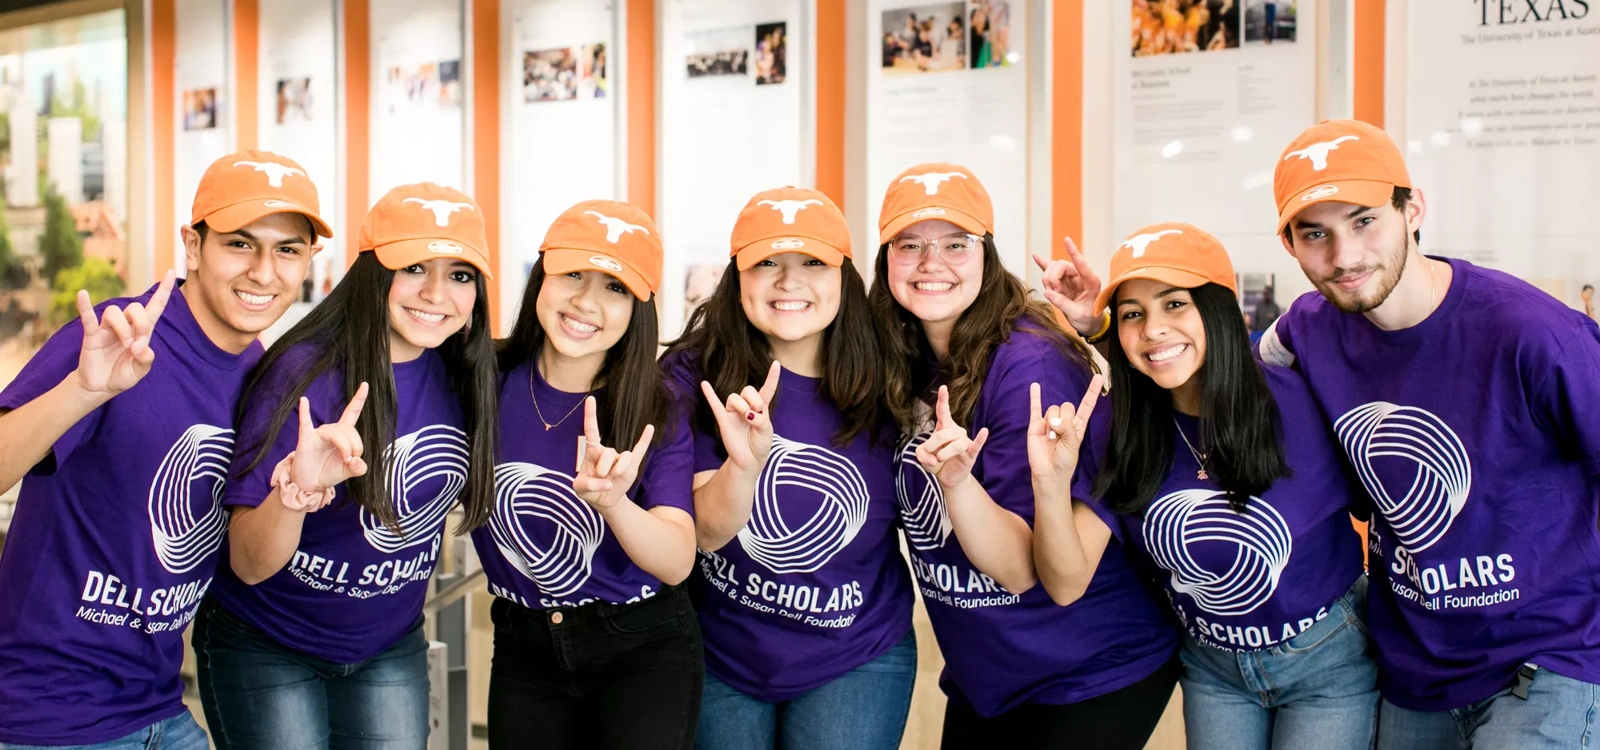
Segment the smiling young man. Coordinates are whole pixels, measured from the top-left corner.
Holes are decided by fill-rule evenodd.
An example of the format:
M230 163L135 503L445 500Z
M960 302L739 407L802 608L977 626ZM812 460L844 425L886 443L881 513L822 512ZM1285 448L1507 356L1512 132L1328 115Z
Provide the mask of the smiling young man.
M0 488L22 481L19 503L0 563L0 748L93 745L98 748L206 748L208 740L181 703L182 633L210 583L228 517L219 501L233 445L234 406L246 375L262 354L257 335L275 322L293 302L329 227L319 216L317 191L298 164L275 154L249 150L222 158L208 168L195 195L192 224L182 228L188 279L176 283L172 276L137 298L110 300L93 309L85 292L79 292L80 319L59 330L0 395Z
M1275 185L1282 241L1318 290L1298 299L1260 340L1264 360L1297 367L1305 374L1374 505L1369 541L1371 576L1369 623L1382 670L1378 748L1575 748L1600 722L1600 427L1587 417L1600 408L1600 331L1594 321L1516 278L1459 260L1425 257L1418 248L1427 202L1411 184L1400 150L1381 129L1354 121L1329 121L1307 130L1287 148L1277 166Z

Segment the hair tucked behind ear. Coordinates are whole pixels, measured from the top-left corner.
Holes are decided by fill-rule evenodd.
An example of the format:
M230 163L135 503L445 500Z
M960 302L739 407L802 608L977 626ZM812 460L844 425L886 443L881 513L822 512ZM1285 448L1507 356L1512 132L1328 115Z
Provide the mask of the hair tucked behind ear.
M1207 469L1229 495L1229 503L1242 513L1249 497L1262 495L1276 480L1291 475L1278 433L1281 427L1278 408L1258 363L1252 358L1248 335L1234 293L1216 283L1189 290L1206 336L1206 357L1194 376L1201 378L1200 450L1208 452ZM1093 491L1114 513L1137 514L1145 509L1169 477L1178 447L1171 393L1134 368L1116 335L1108 337L1112 383L1112 428L1103 463Z
M236 411L236 423L242 420L248 403L261 396L279 399L260 442L240 447L241 455L255 451L240 476L261 465L280 432L297 414L299 399L313 382L331 368L342 372L344 399L349 400L363 381L369 385L368 398L356 425L369 467L363 476L350 478L345 484L352 501L396 533L405 534L394 511L394 495L402 489L382 486L390 471L387 449L395 439L398 405L391 360L388 297L395 273L381 264L372 253L360 253L341 283L301 321L282 336L250 373ZM449 338L438 350L465 417L469 447L468 478L460 497L466 511L459 534L486 523L493 504L493 479L497 432L497 379L487 312L487 290L483 275L477 274L477 296L469 329ZM284 395L265 391L266 376L281 364L305 368L288 379L290 386ZM314 351L307 362L284 362L285 355L304 344Z
M823 390L842 415L841 427L833 436L834 445L842 447L863 431L876 440L885 412L883 408L883 370L879 350L880 343L869 312L864 282L849 261L841 265L841 294L838 312L823 334L822 348ZM767 339L746 317L741 300L740 274L736 262L731 261L714 293L693 313L683 336L670 344L667 353L688 352L718 394L735 393L746 386L763 384L772 361ZM695 399L695 417L702 429L713 435L718 431L712 415L701 399Z
M1024 282L1004 268L992 235L983 236L983 274L976 300L958 318L951 336L949 355L932 379L917 377L919 365L935 361L919 320L895 300L888 286L888 245L879 248L869 302L882 337L885 374L885 400L900 429L909 436L921 428L916 422L916 401L927 400L935 386L942 384L949 388L951 415L960 425L968 422L977 403L995 348L1009 339L1015 329L1024 324L1046 336L1073 361L1091 370L1095 367L1084 344L1061 327L1055 311L1048 303L1032 298Z
M621 338L607 353L592 390L598 406L596 415L604 443L620 451L630 449L638 439L646 425L655 425L656 433L651 445L658 445L673 432L674 424L670 419L671 403L663 374L656 358L659 338L658 316L653 302L642 301L630 295L633 307L629 325ZM533 368L548 336L537 318L537 303L546 277L541 257L532 267L511 334L498 343L498 365L501 373L508 373L526 361Z

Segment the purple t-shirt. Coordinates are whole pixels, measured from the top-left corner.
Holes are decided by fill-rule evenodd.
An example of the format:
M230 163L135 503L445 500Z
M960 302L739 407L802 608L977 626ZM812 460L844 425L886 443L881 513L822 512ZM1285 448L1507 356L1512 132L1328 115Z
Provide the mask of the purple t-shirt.
M1387 699L1407 709L1433 711L1462 707L1506 687L1525 661L1588 683L1600 683L1600 481L1600 330L1592 320L1514 277L1452 259L1453 277L1438 309L1414 328L1384 332L1360 315L1342 313L1315 292L1300 297L1261 341L1266 361L1294 365L1305 374L1376 509L1368 536L1371 581L1368 618L1381 666L1380 688Z
M992 717L1025 704L1068 705L1124 688L1150 675L1174 655L1178 636L1172 622L1131 568L1120 547L1108 547L1084 597L1065 608L1055 604L1040 584L1019 594L1006 591L968 560L945 512L942 488L915 458L914 451L929 435L925 430L901 449L897 484L899 509L915 575L947 665L940 684L947 694L966 700L980 715ZM1091 376L1085 366L1069 358L1043 334L1020 326L995 350L967 432L974 435L987 426L990 434L972 472L994 501L1032 525L1035 507L1026 448L1031 383L1039 382L1045 404L1082 400Z
M233 448L233 409L247 373L262 354L258 343L236 356L215 346L192 317L180 282L154 331L151 346L157 355L150 371L141 381L76 423L54 444L53 453L26 475L0 563L0 744L89 744L105 742L182 713L183 632L210 585L228 517L219 502ZM77 368L82 340L82 325L75 320L57 332L0 395L0 408L17 409L53 388ZM135 299L108 300L97 308L148 302L154 288Z
M831 440L843 419L821 388L823 381L783 371L773 406L774 445L758 482L750 520L734 539L715 552L700 551L693 581L709 673L738 690L768 703L786 701L830 682L887 652L910 632L913 597L906 562L899 549L894 488L893 434L882 435L877 445L863 432L842 448ZM699 386L702 378L688 356L676 356L665 365L683 401L704 405ZM694 434L695 472L717 470L727 459L719 433L706 433L697 422Z
M415 360L392 365L398 410L394 441L380 451L367 446L364 455L371 472L381 471L380 456L388 460L387 485L398 489L393 503L402 533L397 534L355 503L345 485L338 486L333 504L305 516L297 549L285 567L259 585L246 585L223 563L213 594L224 610L288 647L335 663L353 664L383 653L417 624L446 531L446 518L467 481L469 450L461 401L451 388L442 358L429 349ZM240 428L242 452L235 457L234 473L247 466L266 431L292 380L303 374L314 349L304 346L285 355L263 379L261 388L246 406ZM223 502L230 506L259 506L272 491L271 471L297 445L298 419L291 414L261 464L229 484ZM342 373L335 368L322 373L306 389L314 425L338 421L352 393L345 392Z
M1126 515L1109 511L1089 493L1109 438L1110 409L1105 409L1092 420L1091 441L1081 452L1074 492L1108 524L1118 542L1160 570L1159 579L1175 613L1190 635L1204 645L1228 651L1250 651L1281 646L1319 621L1363 573L1361 541L1351 524L1349 510L1355 492L1327 423L1301 376L1288 368L1265 365L1261 368L1280 412L1282 446L1292 474L1275 482L1261 497L1250 497L1242 514L1233 510L1215 478L1198 479L1199 465L1181 438L1174 436L1174 462L1170 475L1141 515ZM1200 420L1175 413L1179 425L1198 448Z
M501 431L496 471L496 503L488 523L471 534L492 594L532 609L576 607L596 601L633 603L660 593L664 584L635 564L595 509L576 495L572 487L578 463L578 442L583 433L583 394L562 392L550 386L530 363L522 363L504 378L499 402ZM692 440L681 423L668 430L657 424L658 443L652 446L629 497L642 508L673 507L692 514ZM539 414L560 423L547 431ZM611 447L619 451L631 449L630 444Z

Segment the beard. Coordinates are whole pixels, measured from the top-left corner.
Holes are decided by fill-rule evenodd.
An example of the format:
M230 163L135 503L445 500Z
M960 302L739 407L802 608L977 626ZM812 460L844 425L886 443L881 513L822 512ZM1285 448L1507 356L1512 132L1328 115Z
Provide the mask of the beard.
M1343 313L1364 314L1382 305L1396 288L1405 268L1409 252L1409 236L1401 226L1402 237L1397 249L1378 264L1347 268L1338 268L1329 276L1316 280L1314 284L1321 295ZM1335 279L1370 272L1372 277L1362 289L1346 290L1336 285Z

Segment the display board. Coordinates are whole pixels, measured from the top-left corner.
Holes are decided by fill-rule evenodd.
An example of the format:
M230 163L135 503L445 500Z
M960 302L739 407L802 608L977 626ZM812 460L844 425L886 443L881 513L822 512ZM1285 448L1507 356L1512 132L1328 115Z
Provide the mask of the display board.
M675 336L694 307L711 292L729 261L729 235L741 209L757 191L786 186L810 186L814 179L814 113L810 69L810 14L803 0L662 0L658 74L661 80L660 125L660 207L658 220L667 250L662 299L662 336Z
M509 330L518 310L528 274L549 226L563 210L582 200L619 198L617 176L619 84L615 3L596 0L504 0L502 48L506 66L503 109L509 129L503 141L510 168L502 170L503 196L500 268L497 277L503 301L500 307L502 330Z
M1127 39L1127 48L1114 43L1113 236L1120 238L1143 226L1164 221L1187 221L1216 235L1227 246L1237 271L1247 316L1270 286L1279 306L1287 304L1293 292L1310 288L1292 257L1285 252L1275 231L1277 214L1272 185L1277 160L1288 143L1317 120L1317 7L1313 0L1180 0L1176 2L1122 0L1112 40ZM1107 256L1115 248L1094 248Z
M866 129L868 229L875 241L879 207L890 180L909 167L925 162L952 162L968 167L983 183L995 203L995 239L1007 269L1026 277L1031 239L1028 235L1028 76L1043 74L1042 59L1028 50L1028 3L1024 0L967 0L952 2L873 0L867 4L867 125ZM869 258L877 249L871 246L860 253Z
M370 158L369 207L397 185L428 181L468 192L465 164L466 87L463 48L463 10L461 0L388 0L371 4L370 13L373 111L370 122ZM351 217L357 225L361 217Z
M227 14L228 0L175 0L175 39L174 102L175 106L173 192L174 228L188 225L192 218L192 201L200 179L211 163L233 150L229 41L231 37ZM157 239L158 247L171 247L171 257L180 277L186 273L185 254L181 233ZM159 270L163 265L159 259L155 267Z
M1600 3L1589 0L1459 3L1452 0L1409 0L1405 90L1406 146L1412 179L1428 200L1423 250L1462 258L1531 279L1574 306L1592 308L1592 300L1583 300L1583 286L1600 283L1600 263L1593 259L1600 233L1590 214L1600 190Z
M302 165L317 188L322 218L334 228L336 240L323 240L323 251L314 257L311 270L294 305L262 338L270 343L290 327L331 291L346 267L345 236L358 228L343 221L343 200L338 177L343 167L338 148L341 116L338 98L336 15L335 0L276 0L261 4L259 11L258 116L259 148L289 157Z

